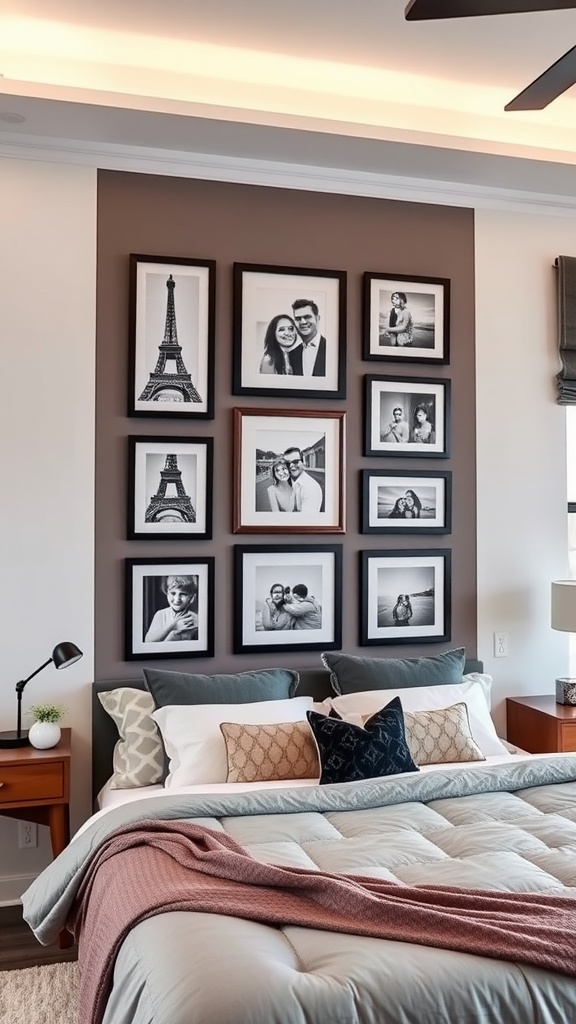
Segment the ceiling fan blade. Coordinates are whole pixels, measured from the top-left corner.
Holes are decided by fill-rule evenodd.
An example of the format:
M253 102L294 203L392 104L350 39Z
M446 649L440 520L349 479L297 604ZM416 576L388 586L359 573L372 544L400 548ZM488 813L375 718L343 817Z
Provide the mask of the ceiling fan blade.
M576 8L576 3L568 0L410 0L406 7L404 16L406 20L429 20L492 15L522 13Z
M543 109L565 91L576 83L576 47L573 47L545 71L505 106L505 111L523 111Z

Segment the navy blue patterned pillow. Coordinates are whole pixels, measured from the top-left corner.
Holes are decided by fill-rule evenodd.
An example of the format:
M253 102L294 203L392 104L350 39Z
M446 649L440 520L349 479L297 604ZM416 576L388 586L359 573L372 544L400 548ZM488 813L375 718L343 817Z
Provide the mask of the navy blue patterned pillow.
M321 768L320 784L330 784L360 780L419 770L413 761L406 741L402 705L399 697L396 697L367 721L364 728L334 717L327 716L311 711L306 712L317 746Z

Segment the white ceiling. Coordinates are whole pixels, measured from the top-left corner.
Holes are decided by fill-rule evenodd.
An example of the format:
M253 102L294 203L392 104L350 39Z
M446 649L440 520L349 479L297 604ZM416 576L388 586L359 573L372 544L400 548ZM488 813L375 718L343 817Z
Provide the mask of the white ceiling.
M52 139L186 153L196 152L479 183L489 186L518 187L519 166L524 190L576 196L576 87L541 112L504 113L503 105L576 42L576 10L417 23L405 23L403 0L177 0L0 0L0 151L12 143ZM17 124L1 121L2 115L20 114L27 120Z

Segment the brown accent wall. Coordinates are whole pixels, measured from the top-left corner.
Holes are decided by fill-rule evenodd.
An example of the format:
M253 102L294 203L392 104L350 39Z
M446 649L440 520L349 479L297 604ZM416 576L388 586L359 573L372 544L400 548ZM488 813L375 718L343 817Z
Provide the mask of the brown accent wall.
M232 265L237 262L342 270L347 271L347 399L342 401L274 398L274 408L346 409L347 416L347 529L344 535L261 536L262 543L343 543L343 651L369 656L409 656L434 653L464 644L470 657L476 657L476 548L474 242L473 212L465 209L283 189L104 171L99 173L96 380L96 527L95 668L99 680L139 676L143 661L123 661L125 557L214 555L216 560L215 658L154 660L157 666L208 673L280 665L298 668L320 666L320 654L303 652L238 655L232 654L233 544L258 543L260 536L232 535L232 408L270 407L269 400L232 395ZM216 330L215 417L212 421L128 417L128 258L130 253L216 259ZM212 541L127 541L127 435L132 434L185 435L214 436L214 532ZM408 548L449 548L452 552L452 640L448 643L359 647L359 550ZM449 365L371 362L361 359L361 288L363 271L449 278L451 282L451 360ZM450 459L363 458L363 380L365 373L447 378L452 380L451 453ZM452 533L444 536L370 536L360 534L359 477L361 469L453 470Z

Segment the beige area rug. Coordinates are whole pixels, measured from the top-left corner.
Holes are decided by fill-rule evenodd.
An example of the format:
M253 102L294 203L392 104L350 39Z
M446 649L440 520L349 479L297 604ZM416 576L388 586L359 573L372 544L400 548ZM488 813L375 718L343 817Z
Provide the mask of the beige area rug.
M77 992L78 970L77 963L73 961L23 969L0 972L0 1024L77 1024Z

